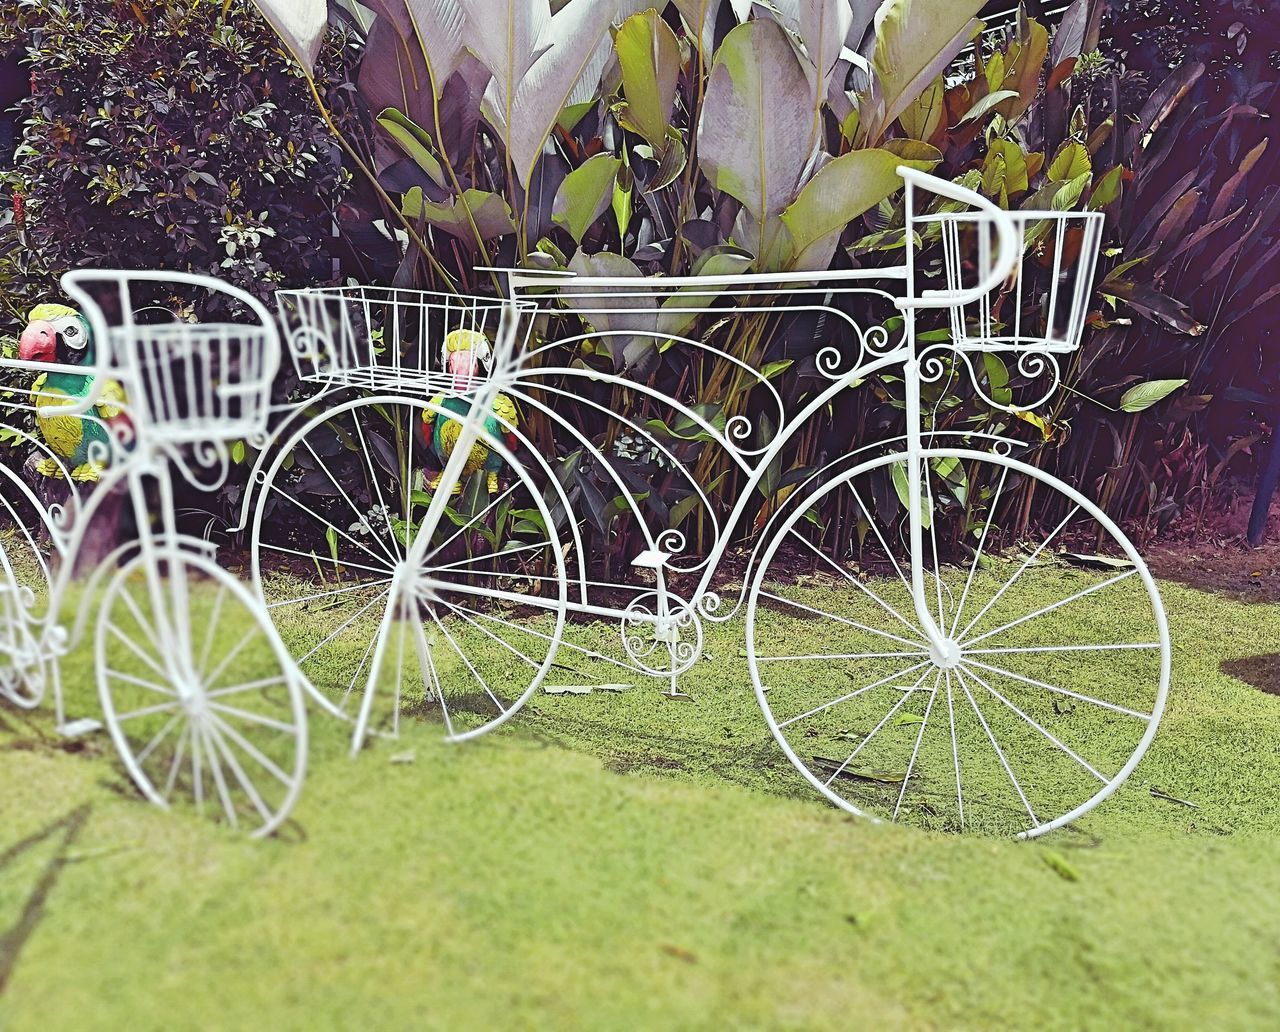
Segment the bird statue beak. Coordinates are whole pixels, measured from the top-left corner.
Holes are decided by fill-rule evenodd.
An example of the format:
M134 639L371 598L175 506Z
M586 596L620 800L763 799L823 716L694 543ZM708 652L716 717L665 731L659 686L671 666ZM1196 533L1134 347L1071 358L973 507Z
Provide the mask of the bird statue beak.
M18 359L22 361L33 362L42 361L46 362L53 361L56 356L57 334L53 324L44 320L34 320L26 326L19 339Z

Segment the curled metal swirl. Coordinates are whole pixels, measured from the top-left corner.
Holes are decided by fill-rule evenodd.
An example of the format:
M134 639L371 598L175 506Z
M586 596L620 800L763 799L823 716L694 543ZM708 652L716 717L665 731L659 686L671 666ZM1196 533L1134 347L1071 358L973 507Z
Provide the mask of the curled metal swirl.
M733 441L744 441L750 439L753 429L751 421L744 415L739 414L732 417L726 422L725 431L726 438Z
M947 342L933 346L919 353L918 358L921 377L926 382L936 382L951 371L956 361L964 365L972 388L984 404L993 409L1010 413L1034 410L1047 402L1056 392L1060 383L1060 368L1055 354L1027 349L1020 352L1015 367L1019 375L1031 379L1050 378L1047 386L1029 400L1020 400L1018 404L997 402L985 391L981 375L975 366L973 358L975 352L959 349Z
M704 638L702 623L694 609L684 599L667 592L668 620L674 640L664 641L658 635L657 594L650 592L633 599L619 625L622 644L633 664L642 672L658 677L679 676L692 667L702 653ZM661 658L651 659L656 654Z
M675 555L683 553L687 547L687 538L683 532L674 528L665 530L659 534L655 541L656 548L671 555Z
M223 440L206 440L195 443L190 450L190 461L178 446L164 446L163 450L185 481L198 491L211 492L219 490L226 482L229 476L231 465L230 451ZM202 476L206 471L210 476Z

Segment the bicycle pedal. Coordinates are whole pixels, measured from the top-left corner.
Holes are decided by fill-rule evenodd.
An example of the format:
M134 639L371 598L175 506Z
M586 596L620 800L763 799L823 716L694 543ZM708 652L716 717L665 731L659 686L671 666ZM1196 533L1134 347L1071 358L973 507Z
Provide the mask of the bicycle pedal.
M67 738L77 738L97 732L103 729L103 725L101 721L91 718L84 718L58 725L55 729L58 734Z

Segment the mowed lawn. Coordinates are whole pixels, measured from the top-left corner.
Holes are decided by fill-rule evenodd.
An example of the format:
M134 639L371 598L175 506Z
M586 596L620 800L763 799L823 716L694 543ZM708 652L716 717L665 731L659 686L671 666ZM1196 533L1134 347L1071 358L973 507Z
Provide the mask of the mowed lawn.
M1275 1027L1280 1023L1280 699L1221 672L1222 662L1280 651L1280 608L1243 605L1167 583L1162 587L1175 640L1173 688L1160 735L1126 787L1074 826L1033 843L870 824L830 807L802 783L771 743L749 687L739 622L709 629L706 659L683 680L693 701L665 701L654 682L620 693L536 697L509 726L475 744L443 746L434 722L406 720L399 741L378 740L353 761L346 757L349 729L313 712L310 773L294 819L277 838L262 842L139 802L103 736L69 745L52 737L50 716L0 709L0 1024L7 1028L646 1027L1113 1027L1119 1025ZM74 655L64 667L73 691L89 684L89 657Z

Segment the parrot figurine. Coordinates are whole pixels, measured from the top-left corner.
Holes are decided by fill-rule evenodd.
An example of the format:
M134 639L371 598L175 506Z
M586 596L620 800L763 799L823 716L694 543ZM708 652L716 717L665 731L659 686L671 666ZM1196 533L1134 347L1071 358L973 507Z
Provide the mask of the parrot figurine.
M54 456L33 464L36 472L45 477L62 478L64 464L72 480L91 484L99 480L104 468L100 460L110 446L108 427L127 418L123 412L124 396L119 384L112 381L105 386L92 413L45 415L46 410L63 407L89 396L94 388L95 376L58 370L39 374L30 391L36 408L37 429ZM18 356L21 361L92 367L95 361L94 339L88 321L76 309L60 304L41 304L30 311L27 326L20 336Z
M445 339L442 355L442 365L454 378L454 394L449 396L437 395L423 414L421 431L425 442L444 467L461 433L463 424L471 408L471 400L462 395L475 383L481 364L490 361L492 354L491 346L483 333L469 329L458 329L449 333ZM500 392L495 398L492 412L485 418L484 429L490 438L503 441L513 452L518 441L513 431L517 424L517 410L511 399ZM504 460L482 441L477 441L464 467L467 477L481 470L485 471L487 492L494 495L499 489L499 475ZM431 480L430 487L434 491L439 485L442 473ZM450 414L443 419L437 418L437 407ZM453 494L461 493L460 482L453 486Z

